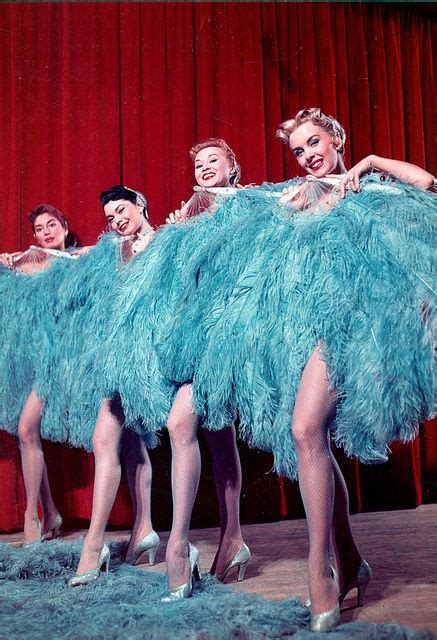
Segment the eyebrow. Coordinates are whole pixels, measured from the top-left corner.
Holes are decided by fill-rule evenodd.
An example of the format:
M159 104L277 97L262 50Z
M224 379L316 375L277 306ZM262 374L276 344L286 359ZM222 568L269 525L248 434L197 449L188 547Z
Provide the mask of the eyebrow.
M209 154L205 159L208 159L212 157L213 156L214 156L218 157L219 155L219 154L214 152L214 153ZM203 161L200 160L196 160L196 163L201 162Z
M306 144L310 143L310 142L313 138L318 136L320 134L313 134L306 140ZM299 146L292 148L292 150L293 152L297 150L302 149L302 147L300 146Z
M124 203L120 203L119 206L118 204L116 208L115 206L115 212L119 213L117 212L119 212L119 208L124 206Z
M50 222L57 221L57 218L53 217L51 217L44 223L38 223L34 225L34 228L43 228L44 226L44 224L49 224Z

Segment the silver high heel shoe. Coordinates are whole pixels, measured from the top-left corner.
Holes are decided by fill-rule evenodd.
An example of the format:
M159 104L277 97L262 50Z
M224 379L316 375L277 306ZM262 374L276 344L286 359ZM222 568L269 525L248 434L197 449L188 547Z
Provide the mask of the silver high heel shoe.
M339 595L339 604L341 605L348 593L355 588L357 589L357 606L360 607L364 606L365 593L369 582L372 576L372 571L370 566L366 560L362 559L357 571L357 575L342 591Z
M98 562L97 567L87 572L77 575L73 576L68 582L68 586L73 587L88 584L98 579L102 571L107 572L109 571L110 551L107 545L103 544L100 554Z
M25 539L22 543L22 548L27 548L36 546L42 544L43 540L44 540L44 536L41 532L41 523L38 519L38 527L40 532L39 536L35 539L30 541L25 541Z
M226 576L229 571L235 567L238 567L238 572L237 581L243 581L244 579L246 569L249 562L251 558L251 554L249 549L247 545L243 541L243 543L239 550L233 558L222 572L214 574L217 579L222 582Z
M189 542L189 551L190 573L189 580L179 587L168 590L159 600L163 603L168 603L192 596L193 586L193 580L200 581L201 577L199 559L199 553L196 547Z
M42 541L45 541L51 532L51 539L58 537L63 522L61 514L57 513L50 523L49 527L48 527L46 532L42 534Z
M151 533L150 533L141 540L130 555L125 557L125 562L128 564L135 565L143 553L148 552L149 565L154 565L155 561L156 554L160 543L160 539L157 533L153 529Z
M339 604L337 603L335 607L325 612L318 614L311 614L310 629L313 632L325 632L330 631L336 627L340 618L340 613ZM331 574L338 593L339 586L337 573L331 565Z

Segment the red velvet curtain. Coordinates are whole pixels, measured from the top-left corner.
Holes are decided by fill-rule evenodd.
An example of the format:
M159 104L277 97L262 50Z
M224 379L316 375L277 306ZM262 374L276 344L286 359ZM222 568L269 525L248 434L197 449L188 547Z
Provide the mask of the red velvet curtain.
M338 117L347 130L346 163L351 164L371 152L407 160L435 171L435 146L433 142L433 17L426 4L213 2L75 3L25 3L0 5L0 56L2 60L0 114L3 136L0 148L0 251L24 249L32 239L26 214L37 202L50 202L65 212L82 243L93 243L105 226L97 197L102 189L119 182L141 189L148 197L152 222L159 224L191 191L193 181L188 149L195 140L213 135L224 137L234 149L243 168L242 182L277 181L295 175L297 169L291 156L275 139L276 125L301 107L318 105ZM414 505L430 498L431 476L437 462L436 437L428 424L419 440L406 447L397 447L388 466L365 468L344 460L355 509ZM82 452L49 443L47 457L60 507L68 518L89 518L92 486L92 459ZM243 516L246 521L295 513L296 488L264 474L271 464L268 456L243 450L246 477ZM16 444L13 438L0 434L0 529L18 529L22 521L23 490ZM154 451L156 508L164 526L168 521L168 451L164 448ZM130 517L124 493L111 517L114 525L126 526ZM199 500L209 504L213 492L208 469Z

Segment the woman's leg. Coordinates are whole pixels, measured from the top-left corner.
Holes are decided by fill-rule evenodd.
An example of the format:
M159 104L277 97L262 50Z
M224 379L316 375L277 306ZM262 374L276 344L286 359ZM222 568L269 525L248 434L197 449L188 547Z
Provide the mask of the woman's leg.
M93 447L95 462L95 472L92 511L90 526L84 541L81 557L77 570L77 574L88 572L97 566L101 549L104 539L104 535L110 512L114 502L121 478L120 446L123 429L122 425L124 420L123 416L117 403L104 399L101 405L93 437Z
M211 569L211 573L222 573L227 566L242 546L243 541L240 522L241 466L236 440L235 427L233 426L216 432L205 429L205 435L211 452L216 490L219 504L220 516L220 544Z
M125 465L128 483L132 504L134 516L134 523L126 556L130 556L140 541L152 531L151 512L151 494L152 468L147 450L143 440L138 434L127 429L123 435L122 446L122 453Z
M336 395L328 381L326 364L322 359L317 346L310 357L303 372L294 410L292 430L296 448L300 491L306 512L309 537L309 548L308 567L309 589L313 615L328 611L338 603L338 592L331 576L329 553L330 549L330 533L333 520L335 482L332 455L330 450L328 429L334 415L336 406Z
M337 462L331 453L334 476L335 491L334 498L333 515L332 538L334 554L339 577L340 589L340 593L357 575L358 568L362 560L362 558L354 540L352 532L349 511L349 499L347 487L343 475Z
M190 568L188 556L188 538L191 517L199 482L201 466L201 459L197 436L198 419L193 412L192 403L192 385L184 385L177 392L168 420L168 428L172 452L172 464L171 468L172 480L173 514L172 527L166 550L166 560L169 590L187 583L190 575Z
M23 476L26 494L26 507L24 519L24 541L30 541L37 540L42 533L38 515L38 503L45 466L40 434L42 403L33 389L25 402L19 419L18 430Z
M44 534L48 533L50 525L54 522L54 520L58 513L58 511L54 502L51 492L46 465L44 461L43 466L42 481L40 491L40 499L43 516L43 532Z

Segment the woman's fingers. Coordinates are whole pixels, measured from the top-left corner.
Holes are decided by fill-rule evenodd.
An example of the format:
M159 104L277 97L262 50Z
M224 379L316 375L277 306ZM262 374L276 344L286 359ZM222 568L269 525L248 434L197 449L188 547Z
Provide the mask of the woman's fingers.
M8 267L12 266L13 262L13 258L12 254L6 253L1 253L0 256L0 262L6 266Z
M340 188L341 196L344 197L349 189L351 189L355 192L358 192L360 188L360 174L356 171L348 171L340 183Z
M180 210L174 210L176 211L170 213L168 217L166 218L166 222L170 224L174 224L182 220L183 219L183 215L182 215Z

